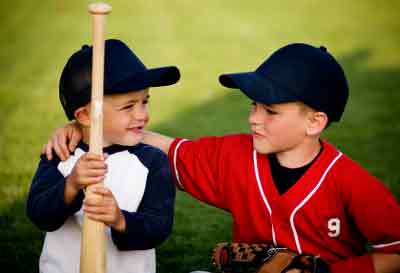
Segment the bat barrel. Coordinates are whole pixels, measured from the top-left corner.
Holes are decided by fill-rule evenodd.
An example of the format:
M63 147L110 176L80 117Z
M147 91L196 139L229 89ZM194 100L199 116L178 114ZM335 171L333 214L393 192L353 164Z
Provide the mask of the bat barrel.
M112 8L109 4L105 3L93 3L89 5L88 9L89 13L94 14L101 14L106 15L111 12Z

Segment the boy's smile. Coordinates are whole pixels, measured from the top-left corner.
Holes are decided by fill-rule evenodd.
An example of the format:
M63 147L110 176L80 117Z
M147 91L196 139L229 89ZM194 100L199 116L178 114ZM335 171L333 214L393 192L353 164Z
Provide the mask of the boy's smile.
M142 141L143 135L143 130L149 121L148 106L149 95L147 89L139 91L134 91L126 93L113 95L108 95L104 97L104 103L103 107L104 115L103 125L104 139L104 146L115 144L130 146L135 145Z

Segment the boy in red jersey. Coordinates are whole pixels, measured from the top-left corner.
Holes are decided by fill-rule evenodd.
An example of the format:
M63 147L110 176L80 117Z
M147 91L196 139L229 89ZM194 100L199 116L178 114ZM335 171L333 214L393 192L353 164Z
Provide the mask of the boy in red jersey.
M383 184L331 144L321 139L320 135L330 122L339 122L345 107L348 96L347 80L341 67L332 55L323 47L318 48L305 44L290 44L276 51L253 72L220 75L221 85L240 90L253 101L249 118L251 133L218 137L204 137L197 140L174 139L151 132L146 133L145 141L162 149L168 154L171 168L178 186L199 200L230 212L233 218L233 238L235 242L258 243L269 243L301 253L318 255L328 262L332 273L362 272L367 273L400 272L400 206L394 197ZM68 135L79 135L75 127L70 125L64 129L60 129L46 147L49 155L53 146L59 151L69 151L64 140ZM368 243L372 246L369 252L366 247Z

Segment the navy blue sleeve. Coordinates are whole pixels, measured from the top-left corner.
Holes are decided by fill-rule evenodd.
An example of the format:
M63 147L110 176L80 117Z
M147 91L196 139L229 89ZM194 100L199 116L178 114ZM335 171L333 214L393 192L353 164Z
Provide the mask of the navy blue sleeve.
M65 205L64 198L65 179L56 167L60 161L60 159L56 157L50 161L43 155L41 155L41 159L37 170L32 181L27 200L27 214L29 218L39 229L47 231L52 231L56 230L62 226L69 216L78 211L82 205L84 195L81 191L70 205Z
M146 166L149 167L149 174L146 183L144 195L137 211L132 213L123 210L127 226L126 231L122 233L112 229L112 240L119 250L141 250L155 248L169 237L172 231L174 211L175 191L175 186L172 179L167 158L164 153L151 147L151 151L144 149L145 156L138 156Z

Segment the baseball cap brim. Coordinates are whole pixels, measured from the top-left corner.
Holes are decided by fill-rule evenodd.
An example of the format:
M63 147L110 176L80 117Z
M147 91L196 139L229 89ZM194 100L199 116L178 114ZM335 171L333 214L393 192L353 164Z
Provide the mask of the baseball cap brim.
M174 66L166 66L157 68L147 69L144 71L134 73L122 80L109 86L105 82L105 92L109 94L116 92L132 91L141 90L151 87L156 87L172 85L178 82L180 78L180 73L178 68Z
M279 103L290 102L298 100L297 96L288 90L284 87L277 84L263 75L259 75L259 72L255 71L256 72L246 72L240 73L224 74L220 75L219 80L222 85L226 87L235 89L239 89L248 97L253 101L262 103L267 104L274 104Z

